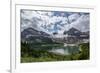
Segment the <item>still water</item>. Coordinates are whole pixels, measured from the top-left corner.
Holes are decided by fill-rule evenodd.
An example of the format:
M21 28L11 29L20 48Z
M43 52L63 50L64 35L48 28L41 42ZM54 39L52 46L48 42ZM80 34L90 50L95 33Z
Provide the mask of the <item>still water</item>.
M58 47L54 48L56 47L52 47L51 51L50 49L49 52L52 52L57 54L68 55L79 53L80 50L78 46L67 46L65 47L60 47L60 48Z
M39 50L43 50L57 54L65 55L69 55L79 53L80 51L80 50L79 46L74 46L76 45L72 46L67 45L69 46L60 45L56 44L56 45L57 46L53 45L48 44L50 45L41 44L43 45L38 45L37 47L37 44L35 48L35 45L30 47L32 47L32 49Z

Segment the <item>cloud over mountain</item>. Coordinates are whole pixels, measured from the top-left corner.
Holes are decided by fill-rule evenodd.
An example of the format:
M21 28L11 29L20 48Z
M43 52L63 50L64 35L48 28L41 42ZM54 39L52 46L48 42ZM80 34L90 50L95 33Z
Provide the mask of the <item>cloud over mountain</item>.
M89 13L79 12L70 12L54 11L44 11L30 10L26 10L22 9L21 12L21 31L22 31L27 28L31 27L36 29L42 31L52 34L54 32L58 32L59 34L63 33L63 31L70 29L72 27L74 27L80 30L81 31L89 31L89 19L90 21Z

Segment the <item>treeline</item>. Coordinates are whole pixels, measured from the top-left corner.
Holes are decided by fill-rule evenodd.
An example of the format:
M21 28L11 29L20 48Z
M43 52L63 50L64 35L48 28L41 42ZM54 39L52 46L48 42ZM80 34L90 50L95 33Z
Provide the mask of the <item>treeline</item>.
M80 58L78 59L82 60L86 59L90 59L90 44L88 43L84 43L79 45L81 50L80 54Z
M23 42L25 43L21 42L21 60L22 64L24 62L39 62L54 61L63 61L78 60L85 60L89 59L89 53L90 55L89 50L89 43L84 43L79 45L80 49L80 52L76 54L69 55L65 55L57 54L50 52L48 52L47 48L50 49L52 48L50 46L54 44L45 44L49 46L41 46L41 42L39 45L39 43L35 44L37 43L33 44L27 43ZM61 45L60 43L59 45ZM56 48L56 45L55 46Z

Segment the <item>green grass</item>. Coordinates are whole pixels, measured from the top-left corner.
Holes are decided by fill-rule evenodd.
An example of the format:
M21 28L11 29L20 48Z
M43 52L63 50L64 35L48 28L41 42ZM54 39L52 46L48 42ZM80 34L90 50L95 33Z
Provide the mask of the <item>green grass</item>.
M67 61L71 60L71 57L67 56L61 56L63 57L59 56L60 57L55 56L54 58L50 57L41 57L37 58L29 57L22 57L21 60L22 64L23 63L36 62L42 62L55 61L66 61L67 59Z
M35 54L31 54L35 56L34 57L30 56L26 55L28 56L25 56L21 57L21 61L22 63L33 62L40 62L53 61L59 61L70 60L71 59L70 55L64 55L56 54L54 53L41 50L42 51L36 51L36 49L33 53Z

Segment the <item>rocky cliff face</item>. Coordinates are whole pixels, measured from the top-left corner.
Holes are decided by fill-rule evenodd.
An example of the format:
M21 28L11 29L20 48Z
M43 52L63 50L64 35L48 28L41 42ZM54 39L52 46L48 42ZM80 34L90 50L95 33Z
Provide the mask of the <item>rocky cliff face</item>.
M45 33L46 32L36 30L33 28L28 28L24 30L21 32L21 41L26 42L30 42L35 43L38 42L36 43L47 42L52 42L52 41L49 34Z

